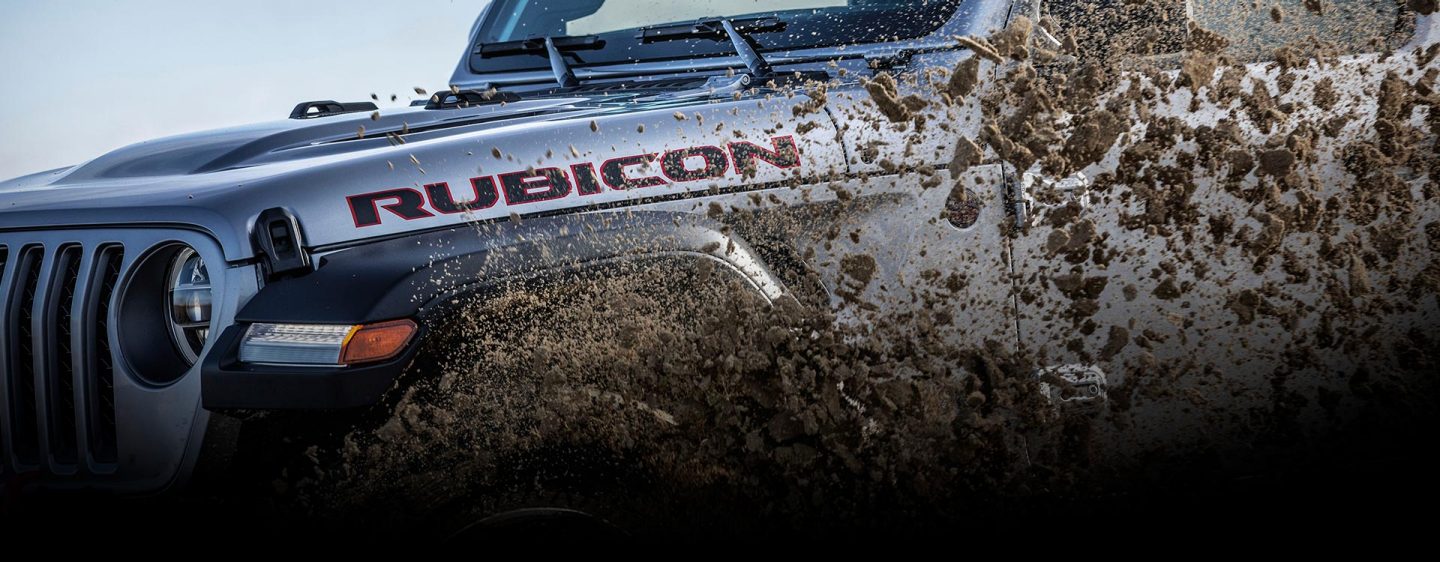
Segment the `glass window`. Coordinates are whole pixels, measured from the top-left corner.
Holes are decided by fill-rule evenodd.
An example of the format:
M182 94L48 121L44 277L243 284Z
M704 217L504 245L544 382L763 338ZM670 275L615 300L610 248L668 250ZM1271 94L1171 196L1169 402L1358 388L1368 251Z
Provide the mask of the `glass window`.
M498 0L479 27L479 43L494 43L548 36L596 35L606 43L604 49L567 52L567 56L575 66L625 62L733 55L734 49L728 42L711 39L684 39L646 44L634 37L639 27L717 17L741 18L777 17L787 24L782 31L757 32L752 35L765 52L817 47L847 45L918 38L935 31L952 17L963 0ZM497 57L471 56L471 69L476 72L497 72L548 68L548 60L543 53Z

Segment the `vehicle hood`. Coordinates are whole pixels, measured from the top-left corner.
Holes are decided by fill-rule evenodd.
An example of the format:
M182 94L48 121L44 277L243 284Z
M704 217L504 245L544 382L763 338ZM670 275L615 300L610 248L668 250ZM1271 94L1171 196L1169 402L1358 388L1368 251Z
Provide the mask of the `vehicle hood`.
M249 229L260 212L273 207L286 207L300 218L308 247L322 247L471 220L555 210L555 204L508 210L504 200L486 213L391 221L366 228L357 227L346 199L353 195L398 188L415 189L445 181L460 201L474 178L551 166L566 169L573 163L601 163L617 156L659 153L678 146L723 145L740 137L763 144L770 136L763 131L793 116L792 108L809 100L805 95L784 96L758 91L743 98L631 93L527 100L448 109L403 108L306 119L294 119L163 138L121 148L78 166L26 176L0 183L0 230L63 225L168 224L207 231L220 241L229 259L251 258ZM833 124L822 112L810 116L813 128L801 137L819 144L835 139ZM594 197L582 203L611 202L614 198ZM826 165L844 167L843 158Z

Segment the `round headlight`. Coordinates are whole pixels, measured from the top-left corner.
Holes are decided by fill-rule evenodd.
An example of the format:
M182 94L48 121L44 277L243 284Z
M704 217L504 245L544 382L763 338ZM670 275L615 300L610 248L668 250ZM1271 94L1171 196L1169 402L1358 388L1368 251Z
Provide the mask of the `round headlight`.
M167 316L172 338L179 352L193 365L209 336L212 296L210 279L203 258L191 248L186 247L177 252L171 263L168 276L168 300L169 310Z

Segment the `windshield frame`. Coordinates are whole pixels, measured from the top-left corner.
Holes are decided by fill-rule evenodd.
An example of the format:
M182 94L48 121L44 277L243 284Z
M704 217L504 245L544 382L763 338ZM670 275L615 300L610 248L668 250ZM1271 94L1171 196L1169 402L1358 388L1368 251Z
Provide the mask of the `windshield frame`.
M868 27L882 31L851 41L853 35L837 40L802 43L776 41L778 36L810 32L819 22L813 21L807 24L792 11L743 14L746 18L774 14L788 20L791 27L784 32L761 32L754 35L767 59L783 64L786 59L809 58L829 52L852 58L876 49L931 48L954 45L953 35L977 33L974 23L1002 24L1012 3L978 0L941 0L931 4L931 9L940 11L935 29L924 32L895 33L894 24L878 26L873 22L865 22ZM695 70L742 67L731 43L707 38L683 39L641 45L641 41L633 36L639 27L598 34L608 42L605 51L566 52L565 57L580 77L612 75L623 68L653 70L663 72L684 68ZM469 42L451 83L461 87L484 84L543 82L549 75L549 60L541 53L483 58L478 51L489 29L509 14L508 8L515 2L501 0L488 5L472 28ZM853 19L844 23L854 25L859 23Z

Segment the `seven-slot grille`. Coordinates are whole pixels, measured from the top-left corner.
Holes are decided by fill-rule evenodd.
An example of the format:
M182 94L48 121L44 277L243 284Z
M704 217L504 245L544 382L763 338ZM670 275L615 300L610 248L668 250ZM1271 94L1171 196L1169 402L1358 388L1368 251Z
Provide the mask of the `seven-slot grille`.
M125 248L119 244L88 246L77 243L50 244L28 243L0 247L0 375L0 472L26 473L38 470L55 473L109 471L117 461L114 379L115 374L109 318L121 272Z

